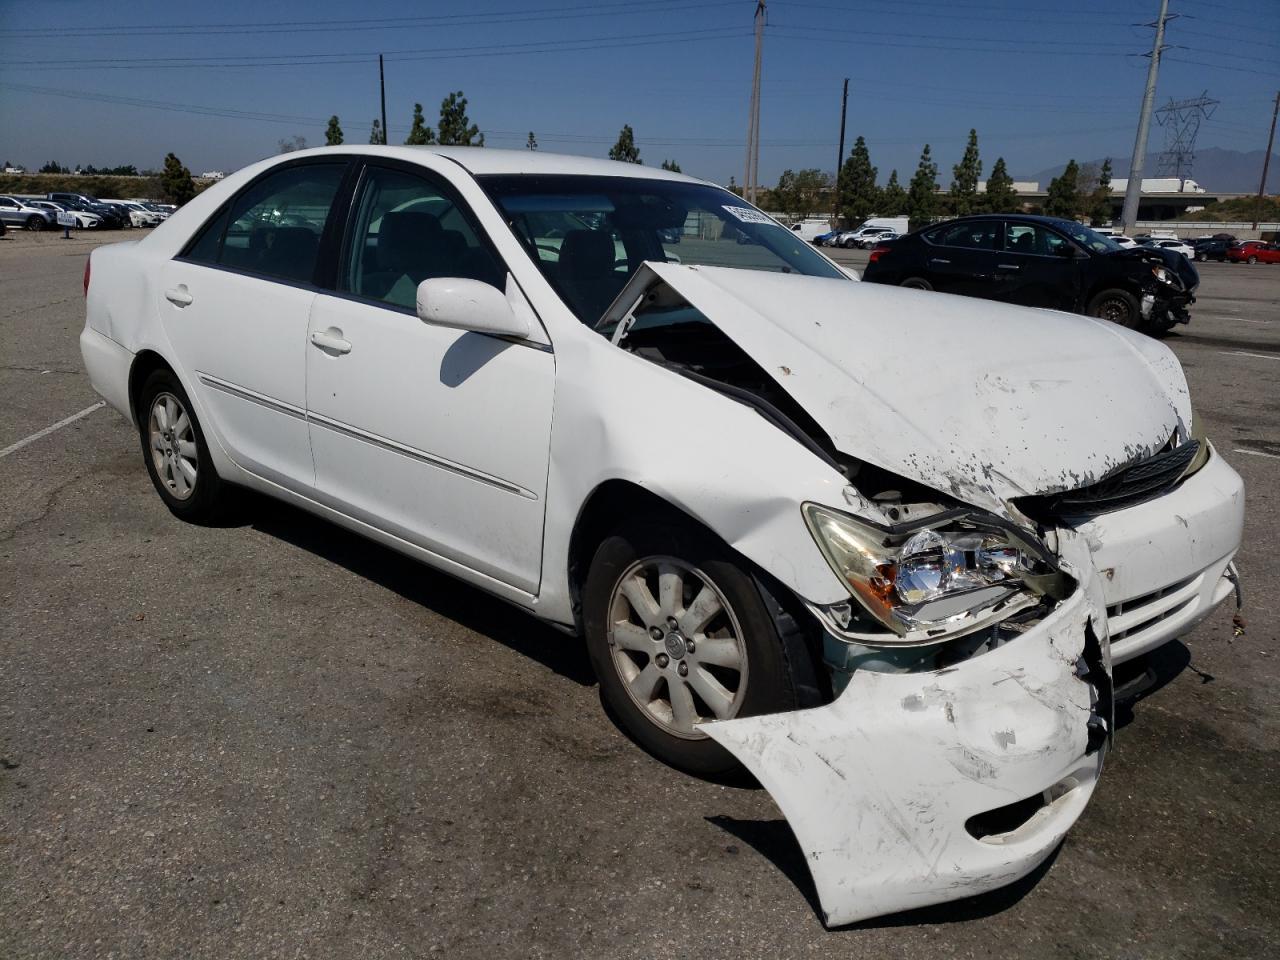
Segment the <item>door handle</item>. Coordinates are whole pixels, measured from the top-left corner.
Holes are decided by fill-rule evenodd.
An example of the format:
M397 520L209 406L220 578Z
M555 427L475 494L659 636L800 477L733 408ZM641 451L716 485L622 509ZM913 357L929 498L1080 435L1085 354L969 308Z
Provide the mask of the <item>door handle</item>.
M1020 265L1012 264L1003 264L997 264L997 269L1005 271L1018 271L1021 269Z
M174 288L169 289L164 292L165 298L175 305L181 308L190 305L194 299L189 293L185 284L181 284Z
M325 352L337 355L348 354L351 350L351 343L342 337L342 331L337 328L331 327L324 331L314 331L310 336L311 343Z
M930 258L929 263L932 264L942 264L947 265L951 263L950 259L935 258Z

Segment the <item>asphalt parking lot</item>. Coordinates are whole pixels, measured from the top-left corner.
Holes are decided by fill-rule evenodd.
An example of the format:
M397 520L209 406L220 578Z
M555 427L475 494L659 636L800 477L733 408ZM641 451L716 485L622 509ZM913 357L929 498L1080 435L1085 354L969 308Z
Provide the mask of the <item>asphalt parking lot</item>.
M1014 887L962 902L828 932L821 924L803 859L780 814L764 791L698 782L652 761L605 719L582 647L495 600L291 508L250 500L238 526L191 528L172 518L150 486L134 430L110 409L98 409L10 453L8 447L97 403L79 360L84 256L95 242L131 239L142 231L72 239L14 231L0 246L0 684L0 957L15 957L761 957L1266 957L1280 944L1280 656L1280 267L1207 263L1192 323L1166 339L1185 365L1197 408L1219 450L1245 478L1248 490L1242 631L1228 607L1151 659L1163 685L1124 710L1106 773L1089 809L1048 866ZM837 251L840 261L862 264L865 252Z

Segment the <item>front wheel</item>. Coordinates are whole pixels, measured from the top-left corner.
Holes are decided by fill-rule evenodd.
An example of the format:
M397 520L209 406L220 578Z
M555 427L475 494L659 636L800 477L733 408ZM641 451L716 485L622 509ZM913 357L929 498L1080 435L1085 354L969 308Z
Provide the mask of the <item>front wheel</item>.
M1090 316L1106 320L1131 329L1139 326L1141 319L1140 305L1136 297L1127 291L1119 289L1103 290L1090 301L1087 312Z
M587 646L607 709L632 738L661 761L695 775L717 777L739 769L733 757L699 728L707 722L796 709L798 702L783 642L752 578L728 548L694 526L651 516L630 522L598 546L583 591L583 612Z
M1258 262L1257 257L1251 254L1246 261L1249 265L1253 265Z
M31 215L27 221L27 228L33 231L39 231L43 230L45 226L45 222L44 218L37 215Z

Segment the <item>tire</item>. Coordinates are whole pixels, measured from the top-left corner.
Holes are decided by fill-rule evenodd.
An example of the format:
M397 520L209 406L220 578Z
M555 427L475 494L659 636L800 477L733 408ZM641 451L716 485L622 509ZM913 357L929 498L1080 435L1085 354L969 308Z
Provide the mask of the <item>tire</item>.
M1246 261L1249 265L1253 265L1257 263L1257 257L1254 255L1250 255Z
M218 523L227 513L231 498L228 486L217 474L209 453L206 441L189 399L177 377L169 369L158 369L149 375L142 386L136 406L140 441L146 468L161 499L175 516L190 523L208 525Z
M1104 319L1130 329L1136 329L1141 325L1142 319L1139 301L1135 296L1127 291L1116 288L1102 291L1093 297L1087 308L1088 315L1097 318Z
M1195 259L1200 262L1205 262L1209 259L1205 253L1198 253L1195 255Z
M904 288L928 291L932 291L935 289L928 280L920 277L910 277L903 280L899 285Z
M726 545L687 522L651 515L630 519L596 549L583 590L583 615L587 646L606 710L633 740L665 764L698 776L713 778L739 773L742 768L728 751L696 729L698 721L787 711L800 705L786 648L750 573ZM660 577L672 587L665 599ZM714 611L704 620L697 611Z
M44 218L37 215L33 215L28 218L26 225L31 231L42 231L46 225Z

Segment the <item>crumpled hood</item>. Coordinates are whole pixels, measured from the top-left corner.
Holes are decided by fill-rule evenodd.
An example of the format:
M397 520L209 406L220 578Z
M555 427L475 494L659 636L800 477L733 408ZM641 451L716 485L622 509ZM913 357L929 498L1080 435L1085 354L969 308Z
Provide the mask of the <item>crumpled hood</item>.
M725 268L651 263L644 265L677 291L757 361L815 419L842 452L1002 514L1011 498L1078 488L1163 447L1180 423L1191 431L1189 394L1181 367L1169 348L1147 337L1092 318L968 298L846 281ZM644 285L643 269L632 281Z

